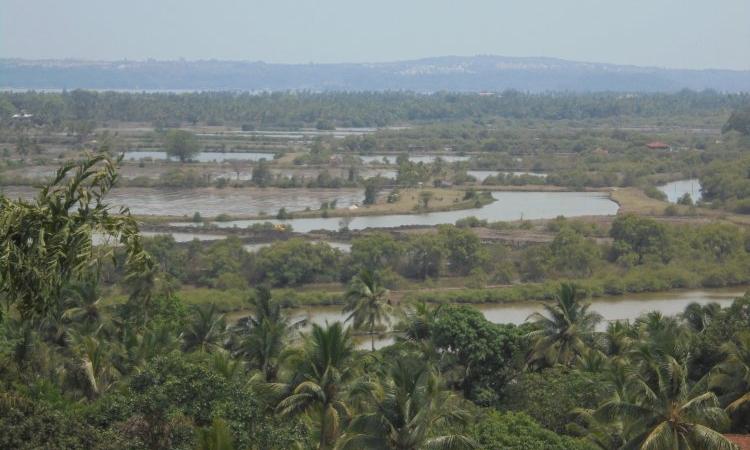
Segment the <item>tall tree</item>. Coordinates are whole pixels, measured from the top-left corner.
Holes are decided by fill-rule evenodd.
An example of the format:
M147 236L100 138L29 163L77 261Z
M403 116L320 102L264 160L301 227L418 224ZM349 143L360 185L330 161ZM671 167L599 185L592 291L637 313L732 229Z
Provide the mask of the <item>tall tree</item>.
M354 374L353 360L354 356L354 344L349 329L344 329L340 322L324 327L314 324L310 335L307 340L290 393L287 397L280 401L275 410L284 417L309 412L317 423L318 449L323 450L332 448L340 435L343 424L352 414L346 402L342 391L353 378Z
M570 366L586 346L586 340L592 337L596 326L602 319L598 313L588 311L590 304L581 302L580 298L581 294L575 285L563 283L560 288L553 305L544 305L545 314L535 313L528 318L537 329L527 335L535 341L528 361L533 365L540 366L561 364Z
M232 435L228 425L223 419L215 418L210 427L205 428L198 430L196 450L234 450Z
M662 358L662 362L645 372L635 373L631 378L624 398L618 396L599 407L593 414L595 418L609 422L621 422L623 426L625 443L622 448L647 450L694 449L736 450L735 446L718 431L726 426L728 420L715 394L709 392L691 391L688 385L687 366L670 356Z
M423 361L409 355L401 357L391 364L384 378L359 383L352 391L362 397L368 411L355 416L337 448L342 450L377 449L407 450L436 449L473 449L478 447L472 440L462 434L444 434L450 424L466 424L470 416L461 406L454 394L444 388L438 374Z
M479 265L482 261L480 252L482 248L481 243L478 237L472 230L461 228L451 225L442 225L438 227L439 231L439 235L443 240L443 244L446 250L448 262L452 271L461 274L468 274L471 270Z
M348 313L346 321L351 321L355 330L366 329L371 336L371 349L375 351L375 328L384 324L390 324L393 309L388 290L383 287L378 281L375 273L368 270L363 270L353 278L346 293L347 303L342 312Z
M128 278L150 271L153 265L149 256L143 249L136 222L127 209L122 207L115 215L103 199L117 181L116 162L105 156L95 156L76 162L67 163L60 168L51 182L42 188L34 203L0 197L0 291L10 303L15 303L23 318L43 317L51 310L60 309L63 287L90 274L92 267L111 254L113 248L109 246L95 246L93 240L93 234L108 236L123 246L126 255L125 266Z
M183 130L169 130L164 137L164 145L166 152L169 157L177 157L182 163L191 159L200 151L197 139L193 133Z
M651 259L663 262L668 262L672 252L670 240L666 226L652 219L638 216L631 214L618 216L612 224L610 235L614 240L613 249L619 260L628 264L641 264Z
M98 277L91 277L64 288L64 293L65 297L63 318L72 322L87 325L91 325L98 324L102 316L101 303L101 290L98 283Z
M429 277L435 277L439 276L443 268L447 251L444 246L442 240L438 236L422 234L410 240L407 251L409 262L409 269L415 277L425 280Z
M74 333L69 333L70 345L75 359L74 370L71 377L82 390L88 398L97 397L112 387L120 374L113 363L115 348L108 340L91 335L82 335Z
M682 315L683 319L692 330L698 333L703 332L710 324L713 319L720 313L721 309L720 304L713 302L703 305L694 302L687 305Z
M220 347L226 329L226 325L223 314L220 314L216 308L215 304L211 304L194 308L195 314L192 320L182 334L184 350L187 352L194 351L207 352Z
M293 331L301 326L304 321L293 321L282 312L281 304L273 299L270 290L264 287L259 287L251 300L252 315L241 319L231 331L236 341L231 344L235 354L240 355L260 370L266 382L275 382L278 375L279 365L285 344Z
M718 365L710 376L710 384L712 388L721 393L721 398L726 405L726 409L733 421L737 431L745 433L750 432L750 388L750 331L743 331L738 334L734 340L724 344L721 349L726 356L724 360Z

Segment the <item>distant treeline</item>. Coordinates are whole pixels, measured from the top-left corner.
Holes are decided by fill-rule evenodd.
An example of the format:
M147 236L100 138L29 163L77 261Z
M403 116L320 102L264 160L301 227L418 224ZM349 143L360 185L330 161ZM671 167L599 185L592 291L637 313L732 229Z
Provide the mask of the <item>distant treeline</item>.
M529 94L513 91L493 95L438 93L428 95L404 92L315 93L309 92L266 93L262 94L220 92L172 93L131 93L75 90L56 93L24 92L0 92L0 121L29 120L40 125L62 126L71 121L93 121L99 123L110 121L145 122L161 127L178 126L182 124L237 125L249 130L257 128L284 128L309 126L327 129L334 127L365 127L394 125L406 123L455 120L472 120L496 117L519 119L573 120L610 118L622 116L635 117L655 117L669 115L697 115L719 112L730 112L750 102L749 94L721 94L714 91L683 91L672 94L571 93L545 94ZM30 118L13 120L13 114L32 114Z

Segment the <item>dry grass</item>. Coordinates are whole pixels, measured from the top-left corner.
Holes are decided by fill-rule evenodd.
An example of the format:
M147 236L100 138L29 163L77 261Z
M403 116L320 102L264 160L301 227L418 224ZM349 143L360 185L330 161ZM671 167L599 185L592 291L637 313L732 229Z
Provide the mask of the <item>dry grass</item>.
M275 166L286 166L299 167L294 165L294 160L298 157L307 154L306 152L289 152L285 154L280 158L275 160L271 163Z
M611 199L620 205L619 214L630 213L656 217L669 222L678 223L692 223L699 224L716 221L725 222L743 226L750 226L750 216L746 215L729 213L725 211L705 208L674 205L678 214L671 216L666 216L665 210L671 203L650 198L641 189L630 187L612 189L610 193Z
M412 212L418 209L421 203L420 197L422 192L429 193L431 197L428 203L429 209L444 209L449 208L462 201L464 196L464 191L449 189L432 188L416 189L409 188L400 190L400 197L395 203L387 203L386 196L381 196L375 205L370 205L363 207L365 210L380 214L385 213L397 213Z
M620 206L619 213L632 213L642 215L650 215L657 216L664 215L664 210L670 203L651 198L646 195L641 189L631 187L625 188L613 188L610 192L610 198ZM686 213L688 207L684 207Z

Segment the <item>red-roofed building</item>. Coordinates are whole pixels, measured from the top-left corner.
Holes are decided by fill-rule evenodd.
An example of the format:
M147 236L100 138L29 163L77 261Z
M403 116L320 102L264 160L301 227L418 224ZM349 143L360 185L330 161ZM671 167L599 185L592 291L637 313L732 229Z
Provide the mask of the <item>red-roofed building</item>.
M647 144L645 145L650 149L657 149L659 150L668 149L672 148L668 144L660 141L655 141Z
M727 434L729 435L724 435L728 440L734 443L738 446L739 450L750 450L750 435L731 435Z

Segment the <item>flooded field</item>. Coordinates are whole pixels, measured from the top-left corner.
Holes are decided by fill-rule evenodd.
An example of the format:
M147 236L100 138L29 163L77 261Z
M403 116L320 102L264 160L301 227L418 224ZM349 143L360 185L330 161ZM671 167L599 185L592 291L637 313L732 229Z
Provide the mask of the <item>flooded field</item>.
M191 159L198 162L219 162L232 160L253 161L258 161L262 159L270 161L274 159L275 154L266 152L200 152ZM163 160L168 159L165 151L129 151L124 153L124 161L137 161L142 159ZM179 158L171 157L170 160L178 162Z
M108 196L108 203L113 206L128 206L132 213L140 215L156 215L191 216L197 211L203 216L215 216L220 214L237 215L259 215L264 213L273 216L283 207L290 211L300 211L308 207L318 209L321 203L337 200L337 207L347 207L363 199L363 190L358 188L338 189L320 189L234 188L219 189L213 188L179 189L151 188L119 188L112 191ZM2 193L11 198L23 198L30 199L37 194L33 187L19 186L2 187Z
M460 219L472 216L490 221L509 221L523 219L548 219L562 215L568 217L591 215L614 215L619 207L603 193L589 192L493 192L492 194L496 201L481 208L420 214L402 214L355 217L349 219L348 228L352 230L360 230L368 228L389 228L410 225L421 225L432 226L440 224L451 224ZM290 224L294 231L305 232L316 230L338 230L342 227L344 219L333 218L302 218L283 221L269 220L274 223ZM214 223L220 227L246 227L264 220L239 220ZM178 223L174 225L190 226L190 223Z

